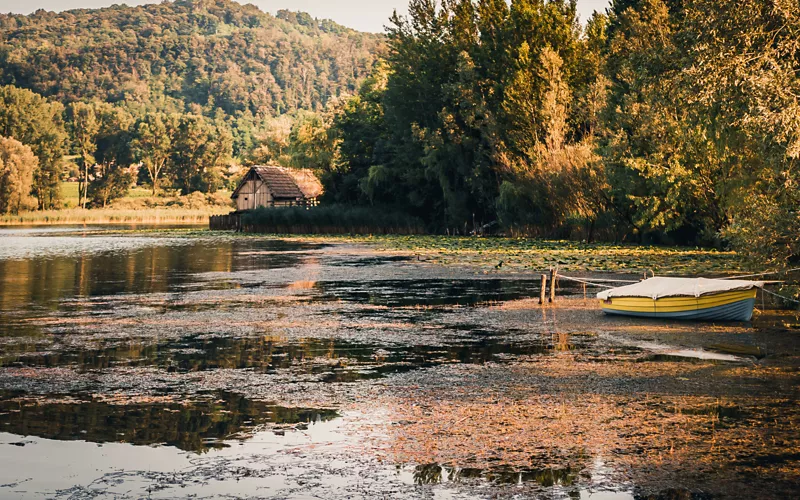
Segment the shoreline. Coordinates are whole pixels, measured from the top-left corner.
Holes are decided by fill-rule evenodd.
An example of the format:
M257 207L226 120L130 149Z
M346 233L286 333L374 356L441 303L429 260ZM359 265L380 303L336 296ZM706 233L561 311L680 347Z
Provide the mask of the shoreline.
M0 216L0 227L76 225L133 224L148 224L152 225L169 224L180 224L193 225L208 224L210 216L229 212L229 207L221 207L217 209L187 209L183 208L169 209L70 209L28 212L18 215L10 215Z

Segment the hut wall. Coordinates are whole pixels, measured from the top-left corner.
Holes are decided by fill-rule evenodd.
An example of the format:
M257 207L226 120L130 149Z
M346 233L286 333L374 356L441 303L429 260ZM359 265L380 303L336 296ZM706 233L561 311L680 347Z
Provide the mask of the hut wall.
M267 186L260 180L254 180L252 179L247 181L240 191L236 199L237 210L241 211L246 210L251 210L263 206L269 206L272 198Z

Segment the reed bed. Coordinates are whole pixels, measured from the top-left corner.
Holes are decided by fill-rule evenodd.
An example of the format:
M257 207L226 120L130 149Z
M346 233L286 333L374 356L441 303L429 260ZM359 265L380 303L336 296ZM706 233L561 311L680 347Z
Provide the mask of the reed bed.
M110 224L131 223L154 224L207 224L210 216L229 212L229 207L209 207L200 209L174 208L128 209L111 208L101 209L88 209L74 208L68 209L26 212L15 215L6 215L0 216L0 225L47 225L70 224Z

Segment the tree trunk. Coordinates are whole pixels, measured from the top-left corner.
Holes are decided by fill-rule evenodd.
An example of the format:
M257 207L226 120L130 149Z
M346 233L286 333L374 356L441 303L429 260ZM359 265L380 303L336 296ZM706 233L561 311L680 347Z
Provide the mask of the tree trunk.
M88 164L84 158L84 170L83 193L82 206L85 210L86 205L88 190Z

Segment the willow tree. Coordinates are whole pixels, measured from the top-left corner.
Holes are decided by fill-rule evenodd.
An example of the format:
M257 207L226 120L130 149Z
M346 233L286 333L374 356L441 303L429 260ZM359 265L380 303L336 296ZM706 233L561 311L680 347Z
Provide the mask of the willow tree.
M34 173L38 166L38 161L31 148L12 138L0 137L0 214L10 213L15 214L27 207L33 183Z

